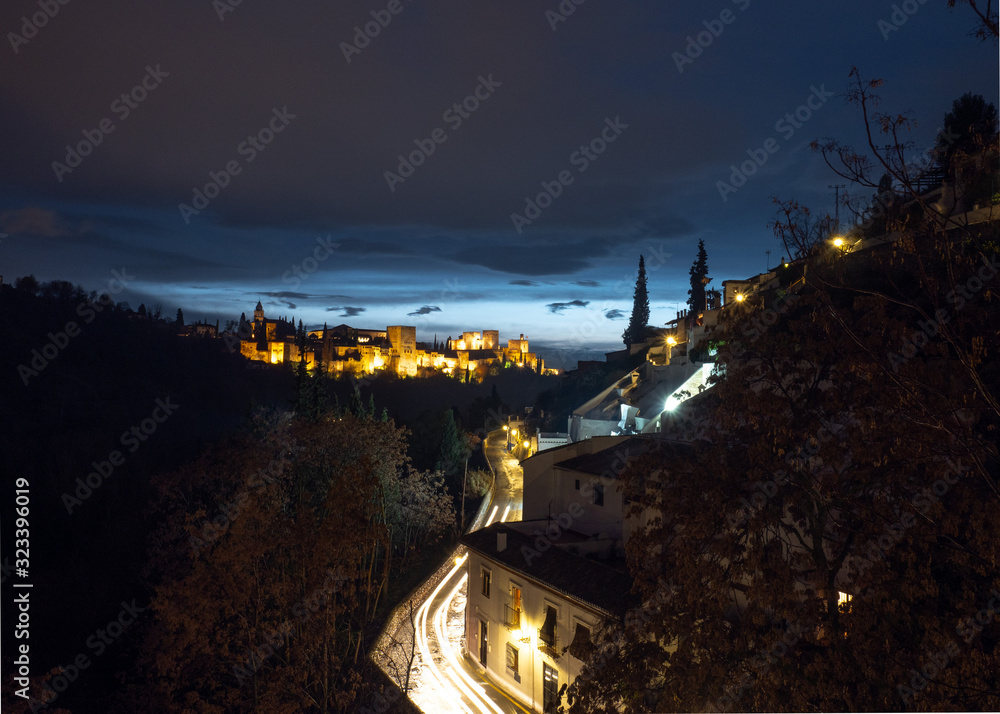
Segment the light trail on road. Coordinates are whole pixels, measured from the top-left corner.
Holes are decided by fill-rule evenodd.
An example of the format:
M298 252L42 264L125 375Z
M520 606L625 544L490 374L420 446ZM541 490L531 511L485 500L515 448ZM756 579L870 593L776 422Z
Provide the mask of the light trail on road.
M459 655L444 631L447 615L457 594L467 583L468 575L464 573L435 614L435 631L443 653L452 666L445 671L449 678L472 700L479 711L483 714L503 714L505 713L484 695L475 681L465 673L461 664L458 659ZM483 708L483 703L490 708Z
M417 641L422 663L421 670L429 670L430 680L424 680L412 694L415 702L425 712L436 714L440 712L460 712L470 714L509 714L489 698L482 690L482 685L467 673L460 649L448 636L447 627L448 615L459 595L464 593L468 583L468 574L461 571L467 558L466 554L455 558L455 564L448 573L418 609L415 621ZM436 639L437 650L443 658L443 662L436 661L432 652L431 635ZM510 510L509 505L501 516L501 523L507 518ZM454 581L451 590L441 599L442 592ZM489 520L495 517L499 508L495 506Z
M431 604L452 576L461 568L457 562L449 573L421 605L417 612L415 623L415 635L421 657L425 667L431 673L430 692L426 688L421 690L421 700L428 694L435 699L434 704L436 711L456 711L452 705L454 700L448 696L450 687L445 680L444 676L434 660L427 635L427 618ZM462 711L472 714L472 710L460 702Z
M468 575L464 570L467 554L459 555L463 549L459 548L453 554L454 566L418 607L414 620L415 636L419 658L413 665L410 698L426 714L452 713L459 714L510 714L528 711L491 683L467 661L463 654L464 644L465 613L460 620L451 613L457 602L468 595ZM492 524L503 506L498 522L505 522L513 513L520 513L520 499L510 497L511 483L520 487L520 468L515 460L512 464L505 464L495 500L490 514L483 527Z

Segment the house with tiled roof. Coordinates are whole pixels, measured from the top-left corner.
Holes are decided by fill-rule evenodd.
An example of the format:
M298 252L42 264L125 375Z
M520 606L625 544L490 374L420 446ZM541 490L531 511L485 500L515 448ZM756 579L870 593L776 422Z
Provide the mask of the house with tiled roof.
M523 521L496 524L464 536L461 541L467 548L468 589L465 648L470 660L509 695L536 711L549 711L557 703L560 687L571 684L580 673L595 630L610 618L619 619L638 603L624 557L624 545L632 529L652 514L628 517L629 504L618 485L621 473L643 456L665 448L678 455L691 447L656 436L603 436L548 449L524 460Z
M571 683L579 674L591 647L591 635L607 617L619 618L638 601L631 594L632 581L622 557L598 559L575 554L571 547L585 544L589 537L572 529L572 513L555 519L495 524L462 537L462 542L468 549L469 590L466 611L466 649L470 659L510 695L535 711L553 711L558 704L561 686Z

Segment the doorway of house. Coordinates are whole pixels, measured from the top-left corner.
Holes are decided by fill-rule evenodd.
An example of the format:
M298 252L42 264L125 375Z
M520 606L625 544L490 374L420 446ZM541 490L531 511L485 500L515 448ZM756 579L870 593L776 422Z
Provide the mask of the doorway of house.
M479 661L485 668L487 663L488 643L488 623L481 620L480 623Z

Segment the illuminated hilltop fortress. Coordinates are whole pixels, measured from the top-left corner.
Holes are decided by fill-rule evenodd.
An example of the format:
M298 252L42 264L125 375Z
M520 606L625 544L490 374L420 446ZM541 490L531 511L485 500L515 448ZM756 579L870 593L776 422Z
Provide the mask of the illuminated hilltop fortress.
M438 345L436 337L433 344L416 342L416 326L389 326L382 330L356 328L343 324L335 327L309 331L305 336L304 357L307 368L312 369L321 362L329 373L363 375L389 369L401 376L424 376L437 372L459 375L466 373L471 379L481 380L493 366L500 368L511 366L527 368L539 373L554 373L544 368L544 361L529 350L529 343L522 333L518 339L509 339L506 347L501 346L499 331L465 332L457 339L448 338ZM293 320L265 318L263 306L258 300L252 324L241 314L239 330L241 353L250 360L275 364L286 362L298 363L303 357Z

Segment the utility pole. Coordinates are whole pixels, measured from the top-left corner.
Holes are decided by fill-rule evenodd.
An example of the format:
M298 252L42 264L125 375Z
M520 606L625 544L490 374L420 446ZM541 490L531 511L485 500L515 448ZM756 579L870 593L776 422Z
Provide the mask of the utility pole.
M770 250L766 250L766 257L765 274L769 269L770 259L770 255L771 251Z
M467 471L469 456L468 451L465 460L465 467L463 479L463 489L462 493L461 506L460 529L463 534L465 531L464 516L465 498L467 478Z
M835 189L835 198L836 230L838 233L840 228L839 219L839 190L846 187L846 185L839 184L837 185L828 185L828 189L829 188Z

